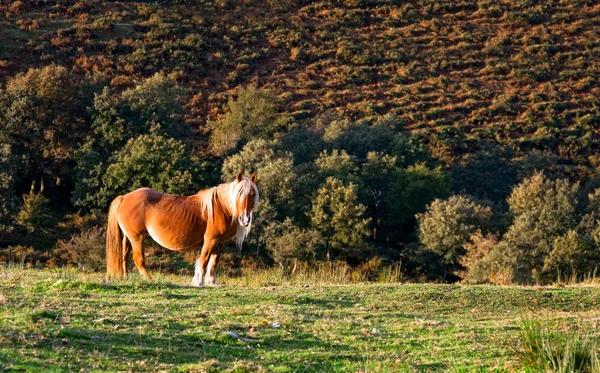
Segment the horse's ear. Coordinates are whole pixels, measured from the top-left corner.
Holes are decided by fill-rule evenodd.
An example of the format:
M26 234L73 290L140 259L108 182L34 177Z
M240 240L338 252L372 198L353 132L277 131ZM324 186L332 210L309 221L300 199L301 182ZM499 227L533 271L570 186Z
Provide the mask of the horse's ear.
M237 182L241 182L243 178L243 176L242 172L239 172L237 176Z
M257 174L258 173L254 172L251 177L251 181L254 183L256 183L257 178Z

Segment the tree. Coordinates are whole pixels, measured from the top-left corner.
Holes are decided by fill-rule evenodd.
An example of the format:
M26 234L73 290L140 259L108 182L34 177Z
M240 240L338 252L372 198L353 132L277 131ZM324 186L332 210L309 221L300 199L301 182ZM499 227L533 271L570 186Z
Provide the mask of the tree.
M491 146L485 146L483 149L472 155L465 156L462 161L457 163L452 169L452 176L453 188L456 192L465 193L480 198L487 199L495 203L506 203L506 199L511 192L511 188L517 181L517 176L516 171L510 163L512 155L507 149L501 149Z
M358 166L356 165L354 157L350 156L345 150L339 150L335 149L330 152L324 151L320 154L319 158L316 159L315 163L319 171L321 179L324 180L328 177L333 177L346 182L352 182L356 184L360 183L360 180L358 176Z
M358 186L352 183L346 184L336 178L328 177L325 182L319 189L314 197L311 212L311 225L320 232L326 240L328 258L332 254L341 259L355 259L363 255L368 248L366 240L368 233L369 220L363 217L366 207L358 202Z
M23 196L23 203L16 217L16 222L27 229L31 233L36 232L39 230L44 231L54 225L54 222L52 216L49 199L45 197L42 193L34 193L33 191Z
M18 202L16 197L14 188L16 171L14 166L15 162L11 153L11 146L2 140L3 137L0 133L0 194L2 197L0 200L0 241L9 233L13 231L14 227L14 216Z
M447 176L440 167L432 169L428 168L424 163L419 163L397 172L390 188L390 192L387 197L386 204L389 206L387 218L388 223L395 236L394 239L407 240L407 233L411 234L414 230L415 218L416 214L424 212L427 205L437 198L445 198L449 192Z
M543 266L537 277L545 281L551 281L557 279L575 279L581 280L592 273L600 264L600 253L597 245L592 237L588 235L583 235L574 230L570 230L564 235L556 238L553 243L552 248L549 254L544 260Z
M177 140L156 135L146 134L130 140L121 151L117 153L103 177L103 188L100 192L106 196L106 206L110 200L118 195L143 187L149 187L165 193L178 194L188 194L195 193L193 176L193 166L184 144Z
M458 269L461 257L466 253L463 247L472 235L478 231L485 230L491 218L492 213L490 207L479 204L467 196L459 195L454 195L445 200L435 199L427 208L426 212L417 215L418 225L418 233L421 243L428 249L439 255L442 259L446 270ZM446 272L443 277L445 280Z
M502 239L504 248L509 251L505 252L506 257L511 259L510 267L513 282L520 283L529 283L534 280L543 268L545 260L552 250L555 239L565 234L576 227L577 221L577 201L576 196L579 186L566 180L549 180L541 173L537 173L533 176L525 180L514 188L508 199L509 209L514 218L512 225Z
M365 122L356 122L348 120L334 120L326 127L323 138L331 148L344 150L348 153L360 159L365 159L369 151L388 153L391 147L394 137L394 133L387 122L383 121L378 121L372 126Z
M15 181L17 191L27 191L32 188L38 191L47 186L60 186L68 177L74 161L73 149L84 139L88 131L87 108L90 104L91 96L86 84L78 79L63 67L54 65L38 69L32 69L8 79L5 91L0 89L0 132L4 135L2 140L11 146L11 152L17 162L16 167L20 179Z
M383 153L369 152L367 155L367 161L362 165L361 172L361 178L363 187L359 195L361 200L367 207L367 214L371 219L372 231L372 235L375 240L380 239L383 243L388 236L384 234L378 236L378 232L385 226L385 217L388 212L388 198L394 177L399 171L396 165L397 158Z
M245 139L249 140L256 139L268 139L275 133L277 125L277 114L275 108L275 97L268 91L264 89L259 89L254 85L250 85L245 88L240 88L236 99L230 98L227 105L228 112L220 119L216 121L209 121L207 124L212 131L210 138L210 146L213 152L217 154L222 155L235 148L240 140Z
M131 139L150 134L154 138L182 140L188 137L191 132L189 126L182 121L183 109L181 103L182 90L173 80L156 73L154 76L143 81L135 87L117 95L106 86L101 93L95 95L92 116L91 134L79 148L77 154L78 163L73 172L76 182L72 197L73 204L85 210L104 209L115 191L109 192L104 184L107 180L105 175L110 166L117 160L116 155ZM160 187L166 186L159 183ZM190 160L189 155L185 155Z

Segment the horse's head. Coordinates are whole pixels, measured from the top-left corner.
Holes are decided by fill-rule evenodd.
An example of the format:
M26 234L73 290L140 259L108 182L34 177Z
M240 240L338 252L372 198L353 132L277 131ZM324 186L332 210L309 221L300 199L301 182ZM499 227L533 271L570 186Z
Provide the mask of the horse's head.
M251 225L252 219L252 210L258 205L259 199L259 192L256 183L257 176L255 172L250 178L243 177L242 171L237 176L236 182L235 180L230 191L230 205L232 208L232 215L233 219L237 218L240 225L247 228Z

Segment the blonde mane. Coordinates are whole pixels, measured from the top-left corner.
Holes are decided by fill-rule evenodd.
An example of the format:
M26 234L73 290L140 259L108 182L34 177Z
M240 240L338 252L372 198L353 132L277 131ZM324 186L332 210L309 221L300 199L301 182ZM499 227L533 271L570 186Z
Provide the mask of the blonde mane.
M245 211L238 211L236 200L247 198L251 191L254 190L254 207L257 208L259 201L259 193L257 185L245 177L241 182L234 181L230 183L225 183L215 187L202 191L198 194L201 205L201 209L205 218L208 222L212 221L214 214L214 209L213 205L216 198L220 196L221 201L225 201L232 218L232 222L236 221ZM237 220L236 241L236 247L240 249L251 228L251 224L246 227L242 226Z

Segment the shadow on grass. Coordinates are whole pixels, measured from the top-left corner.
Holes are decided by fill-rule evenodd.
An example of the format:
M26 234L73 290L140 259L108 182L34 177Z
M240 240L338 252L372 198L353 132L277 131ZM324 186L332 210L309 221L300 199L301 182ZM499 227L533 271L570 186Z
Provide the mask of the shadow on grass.
M304 372L333 371L344 366L349 362L360 363L362 358L350 347L327 342L311 334L303 333L294 333L292 337L281 331L264 330L272 334L261 338L243 339L221 331L215 331L203 333L185 332L190 326L170 322L168 330L143 334L129 331L125 332L116 331L110 332L87 329L67 328L61 329L29 346L25 356L15 350L22 347L16 340L7 345L8 349L0 354L4 369L11 371L47 371L50 363L57 371L68 371L91 366L101 370L131 370L132 364L143 364L143 370L162 370L184 365L215 371L232 368L241 361L268 367L285 367L285 371ZM293 353L298 358L290 358ZM276 331L280 335L271 335Z

